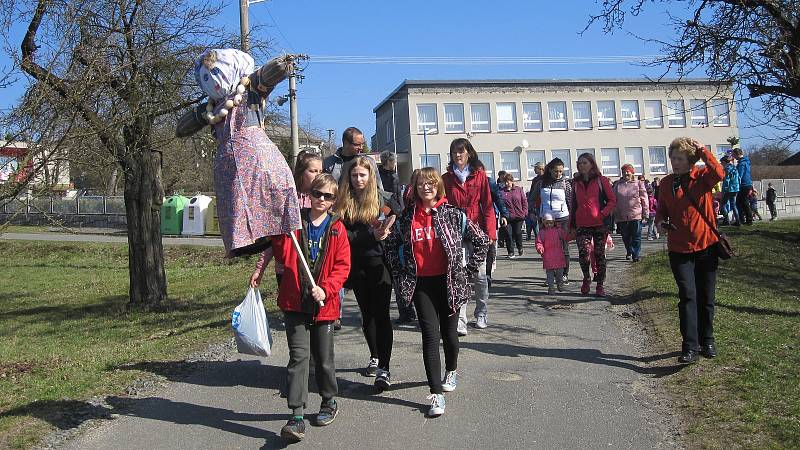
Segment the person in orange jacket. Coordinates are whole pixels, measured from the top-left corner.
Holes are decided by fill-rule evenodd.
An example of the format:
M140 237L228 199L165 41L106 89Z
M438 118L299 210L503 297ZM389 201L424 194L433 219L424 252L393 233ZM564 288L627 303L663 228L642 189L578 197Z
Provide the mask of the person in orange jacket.
M289 353L289 362L287 367L288 389L287 401L293 416L281 430L281 436L290 441L301 441L305 435L304 409L308 395L309 356L313 354L316 381L322 401L316 421L319 426L329 425L336 417L339 409L334 397L338 393L334 359L334 321L340 318L340 303L339 292L350 272L350 246L346 229L337 215L330 210L337 196L337 183L330 174L319 174L311 185L311 208L301 210L302 228L294 232L303 254L299 255L289 235L285 235L273 242L276 262L284 263L284 271L278 294L278 306L284 312ZM314 280L309 279L300 257L306 259Z

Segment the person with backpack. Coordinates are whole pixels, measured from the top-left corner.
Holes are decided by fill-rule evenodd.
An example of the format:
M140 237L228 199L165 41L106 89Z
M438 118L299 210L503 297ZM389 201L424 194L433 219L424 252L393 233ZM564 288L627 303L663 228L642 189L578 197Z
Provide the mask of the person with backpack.
M642 224L642 220L647 220L649 212L649 203L644 181L635 179L634 168L631 164L626 164L621 167L622 179L614 185L614 193L616 197L615 217L616 223L621 235L626 251L626 259L630 259L637 263L640 259Z
M434 168L422 168L415 179L414 190L408 206L395 224L394 230L386 241L386 252L396 293L400 302L416 309L421 331L423 347L423 358L430 394L431 405L427 414L430 418L439 416L445 412L444 393L456 390L459 346L458 331L459 311L472 297L470 280L483 264L483 259L491 242L489 238L476 223L470 221L462 210L447 203L443 180ZM444 347L445 371L443 381L439 353L440 338ZM467 260L462 260L466 243L473 248Z
M583 275L581 293L585 295L589 293L592 280L591 270L590 251L589 247L592 246L597 265L597 281L595 293L599 297L605 297L604 285L606 273L605 245L609 231L610 217L616 207L616 198L615 193L608 178L602 175L592 153L582 153L577 160L578 174L573 180L570 218L571 234L575 235L579 253L579 260Z
M319 174L310 185L311 208L301 210L302 228L294 233L302 251L299 255L291 237L284 235L273 240L275 258L284 268L280 283L277 302L284 315L289 356L287 368L287 401L293 415L281 430L281 435L284 439L295 442L302 440L305 435L304 408L308 399L309 367L310 357L313 356L315 378L322 400L316 422L318 426L327 426L333 422L340 410L334 398L338 391L335 371L333 322L339 318L339 292L350 271L350 247L345 229L338 216L330 210L338 192L335 179L328 174ZM313 280L308 277L301 258L307 261Z
M725 175L722 181L722 195L721 208L723 217L722 221L722 225L729 225L733 222L737 227L742 223L740 214L737 207L736 200L740 186L739 174L733 160L727 156L723 156L720 161L724 170ZM729 221L732 213L734 222Z

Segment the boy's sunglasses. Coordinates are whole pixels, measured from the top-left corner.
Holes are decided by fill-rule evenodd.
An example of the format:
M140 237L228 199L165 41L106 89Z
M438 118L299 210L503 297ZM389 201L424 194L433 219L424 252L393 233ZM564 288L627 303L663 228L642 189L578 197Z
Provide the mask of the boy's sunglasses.
M332 201L335 199L335 195L331 193L324 193L320 191L316 190L311 190L311 196L315 198L320 199L320 198L326 201Z

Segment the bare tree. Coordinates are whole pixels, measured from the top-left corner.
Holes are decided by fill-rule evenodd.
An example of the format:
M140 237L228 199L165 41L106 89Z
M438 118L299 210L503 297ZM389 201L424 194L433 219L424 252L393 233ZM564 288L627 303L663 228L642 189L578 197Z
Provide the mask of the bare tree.
M162 179L163 152L173 140L173 134L155 132L162 127L173 126L178 112L202 100L190 72L194 59L204 48L229 46L235 37L226 35L214 20L220 12L220 6L164 0L52 0L24 1L2 0L5 24L13 20L27 24L25 35L19 46L20 52L13 54L17 66L29 77L30 85L28 97L45 108L50 115L37 115L37 122L51 124L62 131L62 139L71 142L73 151L79 151L80 135L88 142L95 142L116 162L123 177L129 248L130 301L133 305L156 306L168 296L160 229L160 209L164 195ZM47 145L55 145L54 139L46 139Z
M781 162L791 156L793 152L786 145L774 144L765 144L747 152L753 166L776 166Z
M655 61L654 65L665 65L667 74L675 72L682 77L702 70L712 80L734 82L738 93L745 99L759 98L769 123L793 141L800 137L800 0L702 0L672 1L666 0L658 3L674 5L673 11L686 11L687 15L680 17L670 14L669 24L675 31L674 39L667 42L659 41L665 56ZM596 23L602 24L604 30L609 33L622 27L629 16L637 16L653 1L643 0L603 0L600 13L590 16L588 28Z

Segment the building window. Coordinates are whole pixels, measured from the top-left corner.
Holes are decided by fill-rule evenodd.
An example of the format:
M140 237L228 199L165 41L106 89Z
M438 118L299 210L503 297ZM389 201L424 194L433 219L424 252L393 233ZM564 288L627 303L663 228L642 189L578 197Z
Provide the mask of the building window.
M622 128L639 128L639 114L638 101L634 100L621 100L621 110Z
M568 181L572 176L572 172L571 155L569 149L555 149L551 151L553 159L557 158L561 159L564 163L564 171L563 175Z
M566 102L548 102L549 130L568 130L567 125Z
M730 153L732 149L732 148L730 144L718 144L717 147L717 155L718 159Z
M729 105L727 99L714 99L711 103L713 118L713 126L730 126Z
M456 103L454 104L444 104L445 122L445 133L462 133L465 131L464 122L464 104Z
M663 118L662 105L660 100L646 100L644 104L645 108L645 118L646 128L663 128Z
M606 176L619 176L620 172L619 156L619 152L618 148L601 148L601 159L600 163L602 174Z
M501 163L501 169L513 175L515 180L521 180L520 163L520 154L515 151L500 151Z
M387 144L391 143L393 140L393 134L392 121L387 119L384 123L385 134L385 138L384 143Z
M576 157L575 159L576 161L576 165L578 159L582 154L587 153L591 154L595 159L596 161L595 149L593 148L579 148L581 149L576 149L575 153Z
M418 133L422 133L426 130L428 134L437 132L437 119L436 104L417 104L417 117Z
M490 105L487 103L474 103L470 105L471 113L471 131L476 132L485 132L487 133L491 131L490 120Z
M426 156L424 153L419 156L420 160L421 167L431 167L435 169L441 174L441 158L439 154L428 154L426 160Z
M515 103L497 103L496 107L497 109L497 125L498 131L516 131L516 114Z
M592 127L591 106L591 102L585 101L572 101L573 111L573 119L574 129L578 130L591 129Z
M541 103L537 102L532 103L523 103L523 131L542 131L542 116Z
M614 101L597 101L598 129L615 129L616 127L615 106Z
M494 152L477 152L478 157L481 162L484 166L486 173L487 177L493 178L494 174Z
M708 119L706 107L706 100L702 99L691 99L690 102L690 114L691 120L690 122L692 127L704 127L708 126Z
M526 150L527 172L527 178L531 180L536 177L536 174L534 168L537 162L540 162L544 164L548 162L544 159L546 158L544 150Z
M667 103L668 121L669 127L685 127L686 123L684 105L684 100L668 100Z
M666 147L662 146L650 146L649 149L649 158L650 160L649 165L650 173L651 175L662 174L667 174L667 164Z
M634 175L641 175L644 173L643 150L641 147L625 147L625 163L630 164L634 167Z

